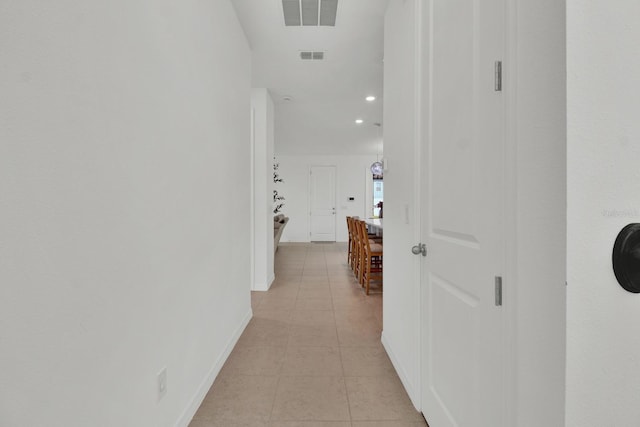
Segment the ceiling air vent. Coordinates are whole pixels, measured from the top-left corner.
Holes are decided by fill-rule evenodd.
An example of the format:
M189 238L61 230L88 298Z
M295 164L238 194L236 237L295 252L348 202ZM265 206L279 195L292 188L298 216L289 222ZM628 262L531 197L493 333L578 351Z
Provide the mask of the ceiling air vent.
M337 7L338 0L322 0L320 9L320 13L319 26L335 26L336 21Z
M318 26L319 8L319 0L301 0L302 25L307 26Z
M335 26L338 0L282 0L284 18L286 26Z
M323 60L324 58L324 53L326 52L320 51L300 51L300 56L302 60Z
M301 26L300 5L299 0L282 0L284 16L286 26Z

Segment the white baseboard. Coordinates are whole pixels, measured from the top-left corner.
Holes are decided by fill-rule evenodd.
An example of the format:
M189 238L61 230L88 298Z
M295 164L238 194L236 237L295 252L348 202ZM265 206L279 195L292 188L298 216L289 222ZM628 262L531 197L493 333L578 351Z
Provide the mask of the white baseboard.
M250 308L249 311L239 326L238 326L229 340L223 352L218 358L199 387L188 406L180 417L175 425L177 427L187 427L193 418L223 366L244 330L253 316L252 310Z
M275 276L272 276L267 282L257 283L255 283L251 290L252 291L268 291L270 288L272 284L275 279Z
M421 411L420 393L419 394L410 380L405 370L398 360L389 341L386 337L383 330L382 334L381 341L400 379L416 410Z

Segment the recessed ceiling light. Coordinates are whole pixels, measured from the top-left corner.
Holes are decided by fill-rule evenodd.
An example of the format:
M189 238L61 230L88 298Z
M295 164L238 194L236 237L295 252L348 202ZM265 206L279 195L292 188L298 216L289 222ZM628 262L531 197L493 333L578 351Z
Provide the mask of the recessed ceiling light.
M357 124L361 124L363 123L363 119L356 119L355 122Z
M376 97L371 95L369 96L368 96L364 99L367 99L365 100L371 102L375 100L376 98Z

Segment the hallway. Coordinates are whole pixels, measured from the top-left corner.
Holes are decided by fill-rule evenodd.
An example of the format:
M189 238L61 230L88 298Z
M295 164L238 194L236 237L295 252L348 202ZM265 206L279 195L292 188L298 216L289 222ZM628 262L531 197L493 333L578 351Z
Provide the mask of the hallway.
M421 415L413 407L380 341L382 326L382 294L373 290L369 297L364 295L346 262L346 244L286 243L280 245L275 260L276 280L269 291L252 293L253 317L191 423L191 427L235 426L282 427L306 426L345 427L417 427L426 425Z

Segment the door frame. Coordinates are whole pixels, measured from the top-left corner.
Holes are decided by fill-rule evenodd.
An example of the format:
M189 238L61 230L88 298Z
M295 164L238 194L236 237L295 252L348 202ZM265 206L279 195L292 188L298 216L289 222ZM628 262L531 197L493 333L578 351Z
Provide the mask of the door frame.
M517 375L518 356L516 345L518 336L517 329L517 317L518 313L517 300L518 283L517 278L517 196L518 192L517 171L517 86L516 82L517 70L517 4L515 0L505 0L505 47L503 65L503 84L505 100L505 146L504 159L505 163L504 234L505 243L504 274L503 283L507 285L503 288L504 330L504 340L505 362L504 371L505 409L504 418L507 425L517 425L517 403L516 394L518 386Z
M505 101L505 128L504 177L505 181L503 205L505 222L503 226L504 238L503 307L504 313L503 320L504 336L502 345L504 354L503 388L504 392L503 418L505 426L516 425L517 419L516 407L517 375L517 291L517 223L516 219L517 203L517 107L516 81L517 45L517 6L514 0L505 0L505 39L503 65L503 86ZM425 14L431 6L433 1L414 0L414 32L415 50L414 95L415 120L414 129L414 191L415 242L422 242L422 194L423 170L422 157L424 148L422 142L428 135L429 123L423 123L423 118L430 107L428 93L423 91L423 81L429 81L430 75L423 79L423 73L429 73L427 56L423 57L424 37L426 31ZM419 344L419 356L416 361L416 371L419 377L414 404L422 413L423 367L422 358L424 353L423 330L423 323L427 314L422 304L422 267L427 260L415 264L414 279L414 301L416 301L419 325L416 329L416 340Z
M255 168L255 139L256 135L255 128L255 108L252 104L250 111L250 180L251 184L250 197L250 248L250 283L249 290L253 291L255 287L256 267L256 247L255 243L256 215L256 205L255 200L256 188L255 177L256 173Z

